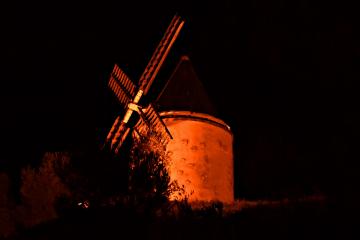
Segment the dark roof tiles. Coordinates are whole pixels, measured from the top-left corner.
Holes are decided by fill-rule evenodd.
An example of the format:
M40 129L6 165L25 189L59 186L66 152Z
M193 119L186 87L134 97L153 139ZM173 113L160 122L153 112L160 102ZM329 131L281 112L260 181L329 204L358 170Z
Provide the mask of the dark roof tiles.
M182 56L179 62L170 77L162 91L159 95L156 101L160 111L170 111L179 110L203 113L209 114L214 116L216 114L215 110L205 89L201 81L199 80L190 60L187 56Z

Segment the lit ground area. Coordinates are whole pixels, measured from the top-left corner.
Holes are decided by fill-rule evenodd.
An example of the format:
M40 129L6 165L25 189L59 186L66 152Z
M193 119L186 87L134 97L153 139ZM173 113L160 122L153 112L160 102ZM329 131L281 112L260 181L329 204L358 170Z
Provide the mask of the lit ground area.
M12 239L148 239L270 239L355 239L356 221L351 220L344 212L336 207L331 201L315 199L304 199L300 201L238 201L237 205L232 207L215 204L210 205L206 208L196 210L182 207L170 210L161 217L157 217L133 211L126 208L117 207L96 209L80 209L69 211L55 221L43 224L24 232Z

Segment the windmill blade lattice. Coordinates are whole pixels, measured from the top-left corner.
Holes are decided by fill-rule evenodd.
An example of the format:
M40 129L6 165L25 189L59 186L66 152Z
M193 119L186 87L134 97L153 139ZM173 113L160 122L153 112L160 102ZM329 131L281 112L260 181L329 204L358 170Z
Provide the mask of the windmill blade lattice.
M116 64L114 68L109 81L109 86L115 94L123 107L126 111L122 117L117 117L106 139L104 146L111 142L110 147L111 149L115 149L116 154L128 135L131 129L133 129L141 135L149 132L154 133L155 138L162 144L166 144L171 137L171 135L161 118L152 105L143 110L138 105L143 95L146 95L164 61L183 26L184 22L179 16L175 15L150 60L139 80L139 85L138 89ZM139 112L140 120L135 126L135 127L130 129L128 122L130 121L133 111Z
M158 142L164 145L166 145L172 137L171 133L170 133L165 124L160 117L158 113L151 104L145 109L139 109L140 111L140 117L141 117L139 121L135 127L135 132L141 136L144 136L150 133L151 134L156 138Z
M114 93L125 110L127 106L132 100L135 96L135 93L136 87L134 84L120 68L115 64L113 71L112 71L108 85L109 87Z
M179 16L175 15L167 29L163 37L152 56L142 75L139 80L139 88L144 91L144 95L146 95L160 68L168 54L181 29L183 26L184 22Z

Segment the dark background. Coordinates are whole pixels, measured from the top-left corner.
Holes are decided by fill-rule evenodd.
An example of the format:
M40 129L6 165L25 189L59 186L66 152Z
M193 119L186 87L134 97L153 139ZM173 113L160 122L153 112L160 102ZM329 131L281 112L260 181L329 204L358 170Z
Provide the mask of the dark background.
M186 1L146 1L142 2L120 1L107 5L103 3L65 4L14 3L1 8L1 85L0 89L1 129L1 143L0 168L11 171L25 165L39 161L44 152L97 147L102 143L118 111L118 104L107 86L108 76L115 62L136 82L174 14L178 13L185 18L186 23L159 76L159 83L168 76L182 54L188 55L218 111L218 116L231 126L234 133L235 174L236 196L247 198L297 196L314 193L322 193L335 196L344 201L353 200L356 196L359 154L357 150L359 134L358 82L360 75L359 63L360 57L359 30L357 7L346 3L317 2L304 0L284 1L233 1L229 0L200 2Z

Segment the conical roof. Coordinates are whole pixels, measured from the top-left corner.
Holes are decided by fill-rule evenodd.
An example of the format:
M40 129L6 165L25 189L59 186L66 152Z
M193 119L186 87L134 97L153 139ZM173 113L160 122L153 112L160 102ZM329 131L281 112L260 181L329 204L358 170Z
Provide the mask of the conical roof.
M188 111L208 114L213 116L216 115L215 109L208 96L202 83L199 79L194 69L190 60L188 56L182 56L180 60L175 69L171 75L162 91L159 95L156 101L160 111Z

